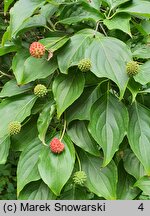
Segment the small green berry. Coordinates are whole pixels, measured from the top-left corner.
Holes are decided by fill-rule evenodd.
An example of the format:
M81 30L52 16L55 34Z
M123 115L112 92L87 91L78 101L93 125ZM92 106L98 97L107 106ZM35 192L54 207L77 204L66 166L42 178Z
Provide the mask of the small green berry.
M42 85L43 84L39 84L35 86L34 90L34 94L39 97L43 97L47 94L47 90L46 86Z
M80 62L78 64L78 68L83 72L89 71L91 67L91 60L89 59L85 59L87 58L80 60Z
M85 182L87 178L87 176L85 172L83 171L79 171L75 172L75 173L73 177L73 180L75 184L83 185Z
M129 76L133 76L137 74L139 71L139 64L135 61L131 61L127 63L126 68L127 73Z
M9 123L8 128L10 135L14 135L19 133L21 129L21 123L17 121L13 121Z

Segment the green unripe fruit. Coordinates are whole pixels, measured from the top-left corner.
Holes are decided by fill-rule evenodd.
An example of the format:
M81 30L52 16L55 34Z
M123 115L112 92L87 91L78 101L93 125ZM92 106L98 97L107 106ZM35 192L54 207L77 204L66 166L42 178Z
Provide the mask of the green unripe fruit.
M129 76L133 76L137 74L139 71L139 64L135 61L131 61L127 63L126 68L127 73Z
M39 97L44 97L47 93L47 88L43 85L41 84L39 84L35 86L34 90L34 94Z
M9 123L8 128L10 135L14 135L19 133L21 129L21 123L17 121L13 121Z
M83 59L78 63L78 68L83 72L89 71L91 67L91 60L89 59L85 59L87 58Z
M83 171L78 171L77 173L76 171L73 177L73 180L75 184L83 185L85 182L87 178L87 176L85 172Z

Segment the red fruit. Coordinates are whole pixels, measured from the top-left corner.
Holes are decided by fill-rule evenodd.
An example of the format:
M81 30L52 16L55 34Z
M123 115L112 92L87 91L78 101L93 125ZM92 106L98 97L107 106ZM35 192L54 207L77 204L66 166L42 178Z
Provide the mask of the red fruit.
M38 42L33 42L30 46L29 50L31 55L32 56L36 58L41 58L45 53L45 49L44 45Z
M58 154L62 152L63 151L65 147L63 143L61 143L61 141L57 138L53 138L53 139L50 143L50 148L53 153L58 153Z

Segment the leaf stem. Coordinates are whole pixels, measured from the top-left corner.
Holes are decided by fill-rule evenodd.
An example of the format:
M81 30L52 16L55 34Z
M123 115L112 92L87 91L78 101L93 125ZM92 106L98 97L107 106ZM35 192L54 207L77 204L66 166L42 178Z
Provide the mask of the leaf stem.
M106 19L111 19L115 16L117 12L116 12L111 15L113 16L111 16Z
M112 9L111 7L108 13L107 18L108 20L112 11Z
M6 12L0 11L0 15L7 16L5 15L10 15L9 12Z
M48 22L51 27L53 31L56 31L55 25L54 25L50 19L49 18Z
M95 30L93 38L94 36L94 39L98 30L98 28L100 21L97 21Z
M28 122L30 121L31 117L29 117L22 125L22 127Z
M75 152L76 154L77 159L79 167L79 171L81 171L82 170L81 165L81 163L77 152Z
M62 134L60 138L60 142L63 138L65 133L66 127L67 123L66 125L66 120L64 120L64 125Z
M49 146L44 142L46 141L42 141L42 144L47 147Z
M101 23L99 23L100 26L105 36L108 36L106 32Z
M108 81L107 86L107 92L109 92L110 88L110 81Z
M5 76L6 76L11 79L13 78L13 76L5 73L1 71L0 70L0 74L2 74L0 77Z

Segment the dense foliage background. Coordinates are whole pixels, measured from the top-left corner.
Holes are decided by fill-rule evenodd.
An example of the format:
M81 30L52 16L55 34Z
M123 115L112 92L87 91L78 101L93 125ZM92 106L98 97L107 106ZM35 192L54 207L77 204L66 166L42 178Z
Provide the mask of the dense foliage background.
M0 199L114 199L149 199L150 195L150 65L150 4L149 0L44 0L4 0L0 6L0 37L1 41L0 52L0 187ZM41 58L30 57L29 46L33 41L38 41L46 47L46 54ZM54 137L61 138L65 146L65 150L60 154L54 154L49 147L49 143ZM133 60L139 63L139 72L134 76L128 76L126 69L127 63ZM10 136L8 126L11 121L21 121L22 128L19 134ZM48 92L45 97L38 98L34 93L34 87L38 84L46 85ZM74 173L80 170L85 172L87 179L83 185L76 184L73 179ZM83 73L78 67L79 62L85 58L91 60L91 67L89 71Z

